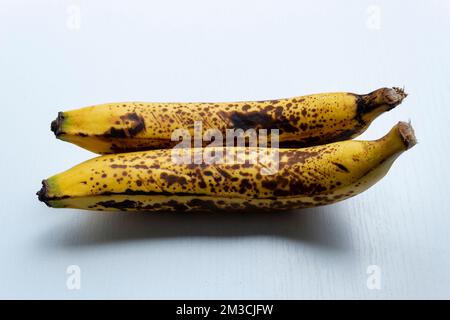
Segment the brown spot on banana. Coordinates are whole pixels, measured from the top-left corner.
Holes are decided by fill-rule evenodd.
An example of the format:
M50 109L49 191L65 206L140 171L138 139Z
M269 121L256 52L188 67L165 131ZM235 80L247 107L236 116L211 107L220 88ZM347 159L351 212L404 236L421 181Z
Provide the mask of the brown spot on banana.
M349 172L348 168L342 164L335 162L332 163L339 168L341 170L346 171L344 172Z
M106 138L114 139L117 138L123 139L126 138L132 138L141 132L145 130L145 119L134 112L132 113L128 113L122 116L120 116L121 122L115 122L116 125L117 123L122 126L120 128L112 127L102 135ZM88 137L88 134L84 133L84 137Z
M300 147L329 143L353 138L362 133L376 117L400 104L406 95L401 88L382 88L367 94L361 95L343 92L318 94L284 99L261 101L249 101L229 103L151 103L135 102L102 104L59 113L57 119L52 122L51 129L59 139L76 144L91 151L102 154L116 153L168 148L175 146L178 142L170 140L175 129L188 129L193 139L194 121L202 121L204 132L209 129L218 129L225 138L227 129L279 129L279 139L281 148ZM207 146L210 142L204 142L202 146Z

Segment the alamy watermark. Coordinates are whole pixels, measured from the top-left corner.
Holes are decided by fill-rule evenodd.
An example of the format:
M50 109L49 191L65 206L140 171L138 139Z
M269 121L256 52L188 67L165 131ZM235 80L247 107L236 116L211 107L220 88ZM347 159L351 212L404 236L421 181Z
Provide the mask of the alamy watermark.
M366 282L367 288L370 290L380 290L381 288L381 270L380 266L376 265L369 265L367 268L366 273L369 275Z
M68 276L66 280L66 288L69 290L80 290L81 288L81 268L77 265L69 265L66 270L66 273Z
M381 13L382 13L381 9L382 8L377 5L370 5L366 10L366 27L370 30L376 31L381 29Z
M277 173L279 166L279 129L248 129L244 131L243 129L225 129L225 137L221 130L212 128L208 129L203 133L203 125L201 121L194 121L193 137L190 130L181 128L174 130L171 136L171 140L177 143L172 150L172 161L177 164L260 164L260 175L271 175Z
M69 30L71 30L75 31L80 29L81 27L81 10L79 6L75 4L72 4L67 7L66 12L67 13L66 26Z

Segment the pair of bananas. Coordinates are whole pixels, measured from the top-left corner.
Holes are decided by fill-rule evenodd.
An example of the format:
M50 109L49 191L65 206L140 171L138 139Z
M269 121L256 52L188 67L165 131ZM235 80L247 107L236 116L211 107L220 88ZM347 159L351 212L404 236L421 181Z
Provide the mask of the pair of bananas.
M394 161L401 153L415 145L416 140L410 123L399 122L383 137L374 141L356 141L351 139L364 132L375 118L400 104L407 94L400 88L382 88L367 94L361 95L350 93L326 93L276 100L224 103L150 103L136 102L103 104L60 113L50 126L57 138L103 155L85 162L43 181L42 188L38 193L39 200L54 208L74 208L104 211L118 210L123 211L205 211L250 209L286 210L330 204L357 195L374 184L386 174ZM173 163L172 153L175 142L170 138L176 129L187 129L193 134L195 121L201 121L204 129L216 129L223 133L228 129L279 129L278 169L274 174L262 175L265 165L261 162L194 164ZM251 154L252 148L231 147L228 152ZM198 148L184 149L189 154L195 153Z

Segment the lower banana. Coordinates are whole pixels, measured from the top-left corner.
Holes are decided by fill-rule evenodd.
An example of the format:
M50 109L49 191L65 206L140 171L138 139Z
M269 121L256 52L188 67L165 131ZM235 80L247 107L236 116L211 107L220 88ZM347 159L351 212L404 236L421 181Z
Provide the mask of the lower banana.
M215 103L155 103L133 102L102 104L64 112L60 112L56 120L52 122L51 128L57 138L80 146L95 153L105 154L168 148L173 147L177 142L172 141L172 134L178 129L187 129L193 137L195 121L200 121L204 130L215 129L225 136L226 129L279 129L279 141L281 147L302 147L322 144L354 138L366 130L369 125L376 117L400 104L406 95L401 88L382 88L363 95L343 92L318 94L277 100Z
M401 153L413 146L416 142L412 127L407 123L399 122L386 136L374 141L346 141L300 149L275 149L278 154L278 169L274 174L266 175L260 173L266 168L263 163L211 164L186 164L174 163L172 151L168 149L101 156L88 161L43 181L42 189L38 193L39 199L51 207L60 208L75 208L104 211L116 210L127 211L176 211L260 209L283 210L310 207L330 204L357 195L374 184L386 174L394 161ZM254 150L247 148L230 148L233 155L243 151L245 155L252 155ZM184 149L191 153L208 148Z

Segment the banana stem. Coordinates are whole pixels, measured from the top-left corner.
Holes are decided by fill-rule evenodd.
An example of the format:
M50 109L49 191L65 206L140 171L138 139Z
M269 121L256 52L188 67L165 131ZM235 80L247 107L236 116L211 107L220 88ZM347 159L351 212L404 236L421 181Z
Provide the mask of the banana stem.
M407 93L405 93L404 89L396 87L391 88L382 88L374 91L368 94L362 95L356 95L357 99L357 119L362 123L369 123L378 116L384 112L388 111L394 108L398 105L407 97Z
M415 135L414 130L410 122L404 122L400 121L398 124L398 131L407 150L411 148L417 144L417 140Z

